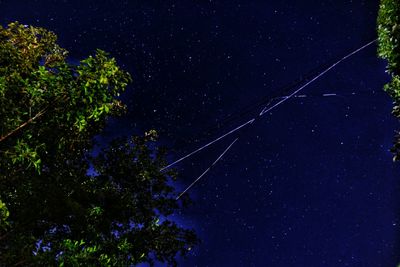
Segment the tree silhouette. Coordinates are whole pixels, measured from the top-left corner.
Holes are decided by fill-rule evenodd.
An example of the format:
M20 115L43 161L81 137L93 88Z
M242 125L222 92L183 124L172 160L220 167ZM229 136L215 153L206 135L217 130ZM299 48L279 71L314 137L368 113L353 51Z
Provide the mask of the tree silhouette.
M0 26L0 266L129 266L143 262L152 263L160 261L169 265L176 265L176 254L185 255L198 241L194 232L183 228L167 218L186 203L175 199L177 194L169 181L177 178L174 170L159 172L165 164L165 150L154 148L157 135L153 129L143 136L115 140L93 157L91 152L95 144L92 138L103 130L108 117L122 114L126 107L117 98L131 80L130 75L119 67L114 59L102 50L72 66L66 62L67 51L56 44L56 34L42 28L22 25L15 21L5 28Z

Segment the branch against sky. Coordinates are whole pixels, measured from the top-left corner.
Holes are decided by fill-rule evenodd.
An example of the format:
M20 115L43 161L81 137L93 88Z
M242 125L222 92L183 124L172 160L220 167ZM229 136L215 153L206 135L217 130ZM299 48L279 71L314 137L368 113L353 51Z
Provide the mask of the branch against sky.
M381 0L377 24L379 43L378 54L381 58L386 59L388 63L387 67L387 71L391 76L391 82L385 85L384 89L392 98L394 102L393 115L400 119L400 2L396 0ZM400 160L400 133L398 132L395 138L394 144L392 151L394 154L394 161Z
M185 255L198 241L193 231L182 228L167 217L181 207L182 202L176 200L177 193L169 183L176 176L173 170L160 172L165 163L165 151L153 147L157 132L151 131L144 136L117 140L103 150L95 157L90 156L94 136L102 132L108 117L121 114L126 107L117 98L131 80L130 75L118 66L115 59L102 50L72 66L66 62L67 51L56 44L56 35L46 29L13 23L4 28L0 27L0 263L9 266L127 266L143 262L152 263L157 260L169 265L176 265L177 254Z

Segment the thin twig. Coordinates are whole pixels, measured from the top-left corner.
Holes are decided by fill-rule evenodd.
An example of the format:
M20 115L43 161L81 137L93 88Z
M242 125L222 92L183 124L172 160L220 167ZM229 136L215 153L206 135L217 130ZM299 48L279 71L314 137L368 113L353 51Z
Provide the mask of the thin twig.
M5 135L0 137L0 142L4 141L6 139L17 132L18 131L34 121L40 117L46 112L47 108L44 108L33 117L28 120L20 125L16 128L10 132Z
M13 265L16 266L20 266L28 261L25 259L24 259L20 261Z

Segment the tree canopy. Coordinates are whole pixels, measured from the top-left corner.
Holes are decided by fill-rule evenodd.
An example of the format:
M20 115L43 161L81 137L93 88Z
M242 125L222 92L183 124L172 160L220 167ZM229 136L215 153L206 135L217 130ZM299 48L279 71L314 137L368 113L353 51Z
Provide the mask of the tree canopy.
M388 60L387 72L391 75L391 82L385 85L384 89L393 99L394 103L393 114L400 119L400 2L397 0L381 0L378 18L378 39L379 43L378 54L381 58ZM394 146L392 150L394 154L394 160L400 160L400 133L398 132L395 138Z
M144 135L118 139L102 149L97 155L93 155L94 136L101 133L109 117L119 115L125 111L125 105L117 98L131 80L131 76L117 65L116 60L101 50L76 64L69 64L67 58L68 53L56 43L56 34L43 28L24 25L16 22L0 29L0 265L11 266L128 266L144 262L152 263L156 260L176 266L176 254L185 255L198 241L194 232L179 226L167 217L186 203L176 200L177 193L171 183L177 176L173 170L159 172L165 164L165 150L154 146L158 134L152 130Z

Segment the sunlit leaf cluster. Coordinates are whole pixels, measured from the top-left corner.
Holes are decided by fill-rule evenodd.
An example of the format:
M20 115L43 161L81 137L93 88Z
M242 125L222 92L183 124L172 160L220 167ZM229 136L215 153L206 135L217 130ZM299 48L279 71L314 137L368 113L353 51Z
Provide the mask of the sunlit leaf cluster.
M387 71L391 76L392 80L384 87L385 91L393 98L394 102L393 114L398 118L400 118L400 2L397 0L381 0L378 18L378 42L379 40L378 55L382 58L388 61ZM392 151L394 154L394 160L400 160L400 134L398 133L396 137Z
M0 28L0 266L116 266L127 266L143 262L151 263L158 260L171 265L177 264L175 258L178 253L185 255L198 240L193 232L182 228L167 218L183 204L175 200L177 194L170 182L175 176L174 171L160 172L165 163L165 151L155 148L154 142L157 138L157 132L152 130L139 137L119 139L93 156L94 136L101 133L109 117L123 113L126 107L118 98L131 80L130 75L118 66L116 60L101 50L76 64L69 64L66 50L57 45L55 34L45 29L21 24L16 22Z
M76 66L67 63L65 58L68 53L55 43L56 39L55 34L44 29L12 23L6 28L0 28L0 113L1 123L0 136L2 144L2 159L17 163L26 168L32 164L39 172L42 167L40 160L44 152L51 150L59 150L53 153L60 152L68 145L72 146L72 138L78 142L88 139L95 133L100 132L107 116L120 112L123 106L115 97L125 88L130 80L130 76L117 66L115 59L111 58L103 51L97 50L95 55L83 60ZM58 140L56 147L48 147L48 138Z

